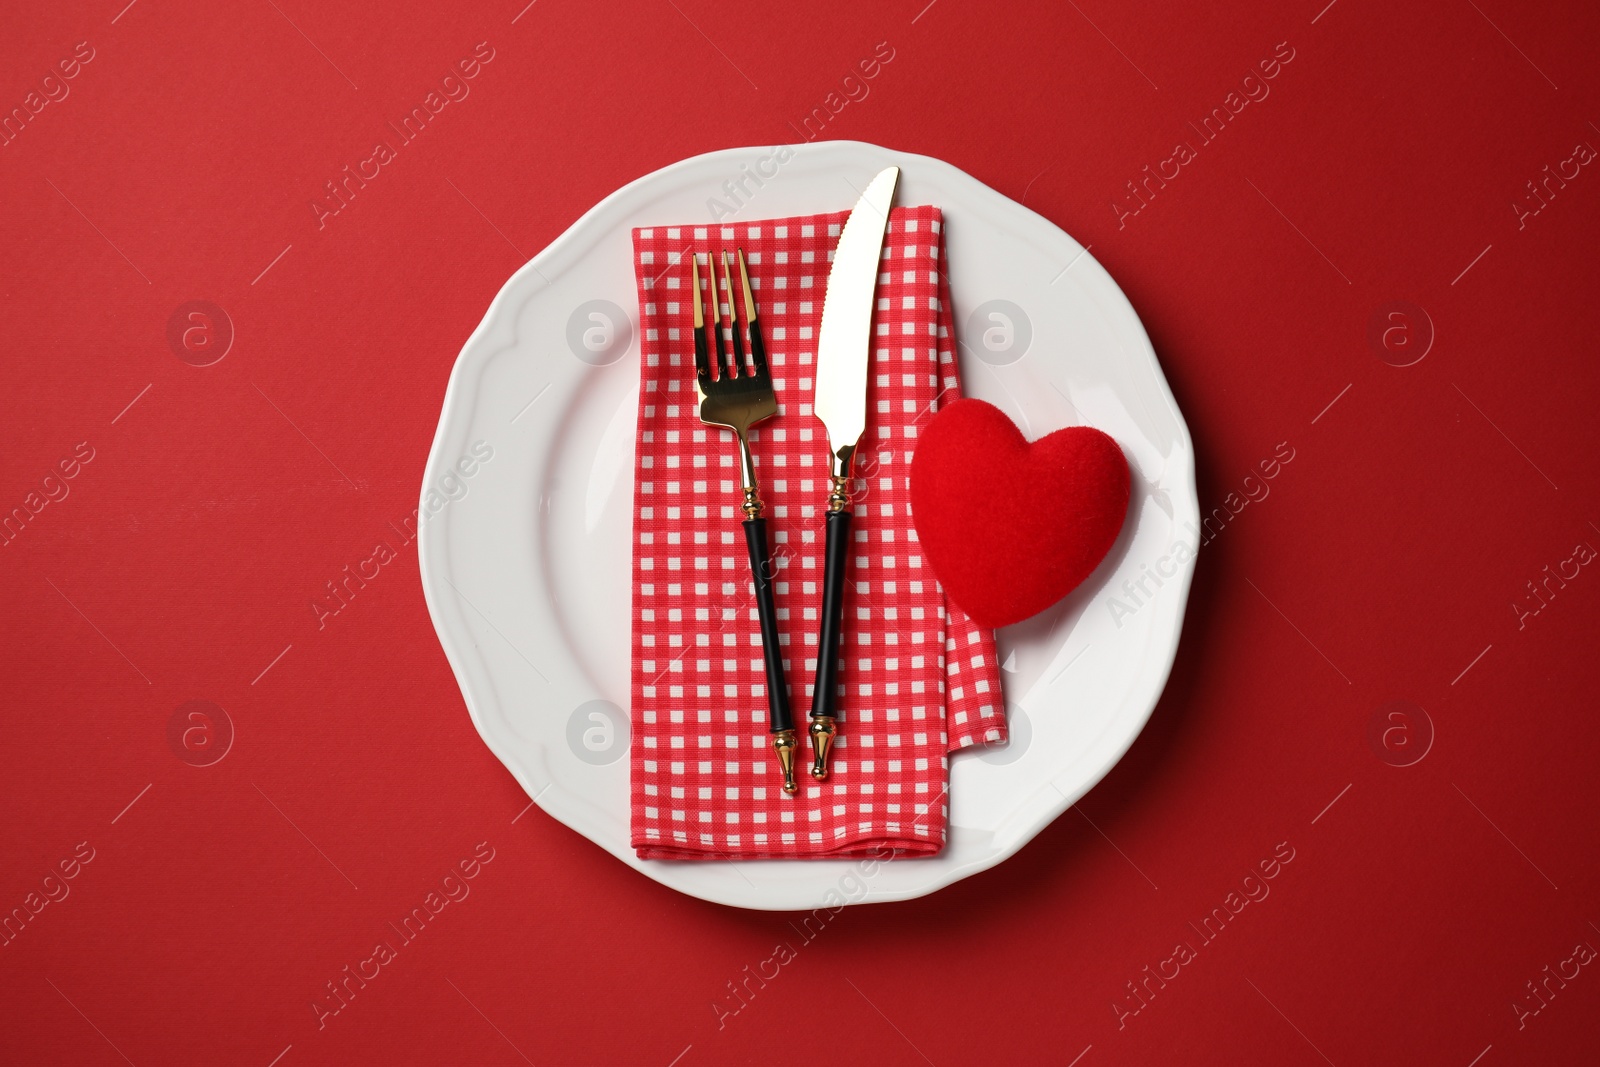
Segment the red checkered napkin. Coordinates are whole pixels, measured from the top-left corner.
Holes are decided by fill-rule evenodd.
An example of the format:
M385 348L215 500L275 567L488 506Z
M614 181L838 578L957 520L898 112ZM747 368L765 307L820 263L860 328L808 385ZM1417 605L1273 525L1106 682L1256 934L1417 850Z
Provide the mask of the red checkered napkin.
M816 340L832 255L847 212L719 226L637 228L633 237L643 332L635 482L632 645L632 843L642 858L674 859L838 857L866 853L934 854L944 845L949 750L1006 738L994 639L947 601L921 555L909 512L908 474L920 424L959 390L939 209L925 206L892 210L877 293L866 434L858 451L853 547L843 612L840 723L829 781L818 784L801 771L799 795L785 796L767 728L768 710L757 611L743 536L737 448L733 434L698 421L689 297L689 254L744 247L781 412L750 434L777 568L775 590L786 673L807 767L811 754L804 733L816 663L828 478L826 434L812 412Z

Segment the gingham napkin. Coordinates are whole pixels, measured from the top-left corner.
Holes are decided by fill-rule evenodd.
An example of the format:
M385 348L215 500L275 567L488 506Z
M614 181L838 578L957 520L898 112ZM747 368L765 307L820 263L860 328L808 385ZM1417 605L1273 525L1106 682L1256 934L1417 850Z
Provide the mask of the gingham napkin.
M919 550L909 510L908 475L919 426L959 390L939 208L924 206L891 211L874 315L866 433L858 451L853 546L843 611L841 723L828 782L816 783L800 770L801 792L786 797L771 744L757 612L742 529L737 448L732 433L699 423L693 376L689 254L745 248L781 412L750 434L776 564L775 591L786 671L806 769L812 756L804 734L816 661L827 481L827 435L812 413L816 339L830 264L847 212L728 225L635 229L635 266L641 309L642 349L635 478L632 639L631 841L642 858L671 859L840 857L863 853L934 854L945 842L949 750L1006 738L994 638L947 602Z

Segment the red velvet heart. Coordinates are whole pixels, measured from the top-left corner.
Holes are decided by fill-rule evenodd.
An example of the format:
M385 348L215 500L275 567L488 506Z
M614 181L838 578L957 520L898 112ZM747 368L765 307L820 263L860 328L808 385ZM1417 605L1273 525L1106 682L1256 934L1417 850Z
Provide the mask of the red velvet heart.
M1030 617L1067 595L1096 568L1118 538L1127 512L1131 475L1119 445L1103 432L1086 426L1063 428L1030 444L1002 411L980 400L960 399L941 409L920 433L910 472L911 515L926 559L951 600L982 626L999 627Z

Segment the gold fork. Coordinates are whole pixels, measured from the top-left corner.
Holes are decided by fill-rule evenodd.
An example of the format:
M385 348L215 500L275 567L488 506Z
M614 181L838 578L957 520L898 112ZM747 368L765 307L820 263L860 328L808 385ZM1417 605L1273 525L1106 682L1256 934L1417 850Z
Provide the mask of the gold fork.
M731 332L731 361L724 345L721 310L714 263L708 251L709 330L715 337L715 377L707 335L708 327L701 296L697 253L690 254L697 393L700 399L699 416L703 423L734 431L740 448L743 524L757 601L766 677L772 745L783 776L783 792L791 795L798 792L793 769L797 743L784 673L772 586L772 571L761 499L748 438L750 427L779 413L743 252L738 249L737 260L750 343L750 362L746 362L742 333L735 304L728 252L722 251L723 280Z

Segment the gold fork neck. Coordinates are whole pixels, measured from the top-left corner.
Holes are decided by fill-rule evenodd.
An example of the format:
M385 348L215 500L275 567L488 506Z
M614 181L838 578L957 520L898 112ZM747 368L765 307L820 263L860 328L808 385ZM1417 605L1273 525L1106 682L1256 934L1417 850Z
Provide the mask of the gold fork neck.
M758 494L757 483L753 460L746 431L740 430L737 434L740 452L742 488L744 495L744 501L741 507L748 518L755 518L760 516L763 506Z

